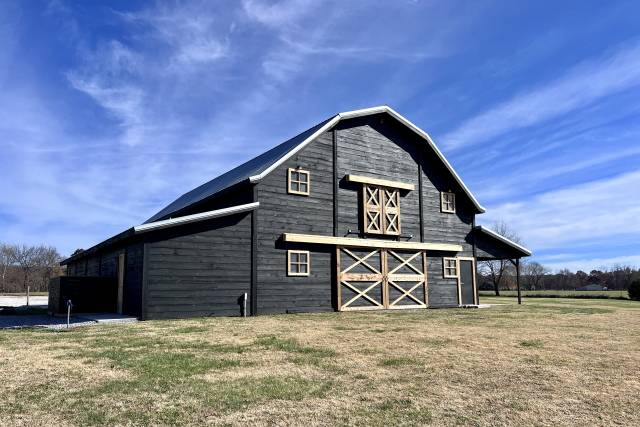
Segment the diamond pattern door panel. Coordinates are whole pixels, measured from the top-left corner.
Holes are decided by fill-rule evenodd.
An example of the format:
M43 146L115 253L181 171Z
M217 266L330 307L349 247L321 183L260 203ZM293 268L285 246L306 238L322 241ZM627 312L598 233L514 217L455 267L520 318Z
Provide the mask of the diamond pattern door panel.
M422 251L407 251L380 249L338 248L336 253L337 267L337 288L339 311L382 309L425 308L427 304L426 254Z

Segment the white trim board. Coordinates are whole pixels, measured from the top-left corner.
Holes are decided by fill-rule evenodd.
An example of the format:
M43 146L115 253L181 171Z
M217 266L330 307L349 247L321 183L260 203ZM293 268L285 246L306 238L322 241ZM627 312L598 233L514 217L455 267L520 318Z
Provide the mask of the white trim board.
M175 226L221 217L253 210L259 208L259 202L255 202L253 203L245 204L206 212L183 216L136 226L134 227L134 231L136 234Z
M527 256L532 256L532 251L520 245L501 235L496 232L481 225L476 226L476 228L485 233L501 241L506 244L515 248L527 254Z
M448 161L437 147L429 135L424 131L387 105L339 113L331 119L319 129L259 174L251 176L249 179L251 183L257 183L267 175L323 133L330 129L343 119L353 118L382 113L387 113L411 129L427 142L454 177L463 190L469 197L480 213L487 211L477 200Z
M324 244L329 245L352 247L380 248L395 249L431 250L434 251L459 252L463 250L462 245L442 243L431 243L369 239L316 235L289 233L283 233L282 238L283 242L294 243Z

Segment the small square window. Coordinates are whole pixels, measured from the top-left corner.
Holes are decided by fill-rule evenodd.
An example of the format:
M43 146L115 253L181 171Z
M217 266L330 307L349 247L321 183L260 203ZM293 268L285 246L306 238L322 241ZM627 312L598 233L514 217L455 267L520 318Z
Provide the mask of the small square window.
M288 266L288 276L308 276L310 271L310 256L309 251L300 251L290 250L286 253L288 254L288 258L287 262Z
M455 198L455 193L451 192L441 192L441 211L447 213L456 213Z
M310 193L310 175L309 171L298 169L288 168L288 194L309 195Z
M446 278L458 278L457 258L443 258L443 277Z

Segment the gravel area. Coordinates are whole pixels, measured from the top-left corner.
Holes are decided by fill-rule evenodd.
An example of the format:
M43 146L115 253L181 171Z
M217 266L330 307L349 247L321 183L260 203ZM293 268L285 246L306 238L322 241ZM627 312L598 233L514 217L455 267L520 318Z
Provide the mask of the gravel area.
M45 315L2 315L0 318L0 329L11 328L21 328L36 327L54 329L65 329L67 326L66 321L66 317L57 317ZM71 317L69 326L73 327L90 325L108 323L126 323L138 321L136 318L114 314L84 314Z

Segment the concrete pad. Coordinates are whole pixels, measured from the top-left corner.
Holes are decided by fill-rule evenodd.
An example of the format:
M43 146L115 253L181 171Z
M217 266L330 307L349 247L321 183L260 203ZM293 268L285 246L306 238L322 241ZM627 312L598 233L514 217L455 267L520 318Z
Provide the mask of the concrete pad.
M84 319L98 323L125 323L138 322L136 317L112 313L89 313L87 314L80 314L76 316L79 318Z

